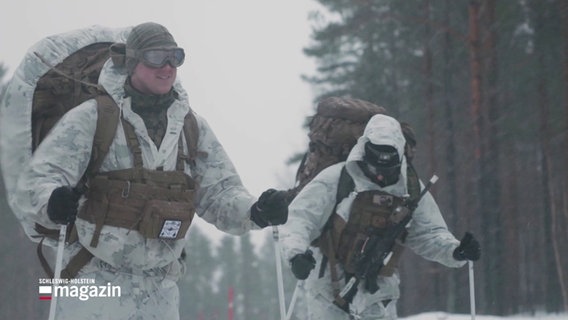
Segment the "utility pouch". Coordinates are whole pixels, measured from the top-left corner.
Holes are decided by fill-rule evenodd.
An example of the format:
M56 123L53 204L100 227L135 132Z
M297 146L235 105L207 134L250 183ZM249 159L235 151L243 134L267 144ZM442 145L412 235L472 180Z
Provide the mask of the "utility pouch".
M157 239L176 240L184 238L185 235L192 221L194 214L194 209L192 204L184 202L178 202L153 199L155 200L148 200L145 206L139 228L139 232L145 237L149 239Z
M339 252L339 258L344 264L344 270L348 273L354 274L356 270L356 262L358 257L363 249L365 244L368 239L367 235L363 233L354 233L349 235L344 233L344 236L350 238L349 241L340 241Z
M395 223L403 219L408 213L401 204L404 199L376 190L371 190L358 193L352 204L348 221L341 224L336 224L335 221L344 220L335 214L334 224L342 227L333 231L333 237L340 240L335 244L338 260L343 264L344 270L348 273L356 273L357 266L357 262L362 255L375 255L371 248L367 247L368 241L372 238L380 238L384 236L388 229L393 227Z

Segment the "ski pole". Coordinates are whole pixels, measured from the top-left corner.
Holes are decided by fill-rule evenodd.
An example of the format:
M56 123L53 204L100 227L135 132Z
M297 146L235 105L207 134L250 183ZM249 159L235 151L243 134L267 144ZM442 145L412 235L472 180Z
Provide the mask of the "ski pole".
M66 234L67 232L67 224L62 224L60 228L58 240L58 244L56 256L55 267L53 278L56 279L60 278L61 274L63 255ZM50 305L49 320L55 320L55 315L57 304L57 296L55 293L55 282L52 286L52 297Z
M471 319L474 320L476 315L475 297L474 276L473 261L469 260L468 261L469 277L470 297L470 301Z
M290 319L296 303L299 289L299 287L303 285L303 280L298 280L293 293L288 310L286 314L286 320L290 320Z
M279 298L280 316L281 320L286 320L285 298L284 294L283 281L283 275L281 261L279 239L279 232L277 226L272 226L273 239L274 239L275 258L277 274L278 294Z

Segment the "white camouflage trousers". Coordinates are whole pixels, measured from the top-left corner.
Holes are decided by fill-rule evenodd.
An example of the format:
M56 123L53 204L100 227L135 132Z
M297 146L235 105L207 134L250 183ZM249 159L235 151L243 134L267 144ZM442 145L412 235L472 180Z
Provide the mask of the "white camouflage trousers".
M76 297L58 297L55 319L62 320L92 320L99 319L109 320L113 319L142 320L158 319L179 320L179 292L176 280L180 273L173 277L167 272L152 271L136 272L121 270L114 270L108 265L94 257L81 271L77 278L88 280L90 286L120 286L120 297L90 297L86 300L82 300Z
M294 308L292 319L299 320L390 320L397 320L397 299L382 302L374 303L366 307L359 307L362 301L356 295L353 301L351 309L351 315L334 305L332 301L320 294L316 294L312 291L307 290L305 286L299 283L297 290L298 300ZM359 312L358 309L364 309Z

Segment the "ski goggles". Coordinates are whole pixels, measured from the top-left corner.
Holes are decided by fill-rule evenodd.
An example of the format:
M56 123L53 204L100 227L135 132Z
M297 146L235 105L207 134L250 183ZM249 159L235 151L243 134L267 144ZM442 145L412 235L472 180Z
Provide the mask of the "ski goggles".
M364 161L360 163L365 167L365 171L375 177L381 176L382 178L390 181L395 180L396 182L401 171L401 167L400 163L395 165L389 166L379 166L376 164Z
M390 178L395 178L400 174L401 164L397 150L393 146L379 145L381 146L374 145L369 142L365 146L365 153L363 160L367 170L374 175L379 175Z
M182 65L185 59L185 51L181 48L170 48L168 49L148 49L136 52L135 57L147 66L153 68L159 68L163 67L168 64L173 67L178 67Z

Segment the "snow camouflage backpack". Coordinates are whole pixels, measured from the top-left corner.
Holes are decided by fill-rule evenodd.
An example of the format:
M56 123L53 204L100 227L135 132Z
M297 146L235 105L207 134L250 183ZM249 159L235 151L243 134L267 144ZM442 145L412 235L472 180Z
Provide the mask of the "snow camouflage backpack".
M30 160L33 153L52 128L65 113L85 101L91 99L97 99L98 116L91 157L83 182L97 173L107 153L115 135L120 117L120 111L114 100L98 84L98 78L103 65L111 56L110 46L116 42L125 42L131 28L112 29L99 26L86 28L47 37L41 40L29 49L7 86L4 97L0 104L0 161L8 198L13 194L18 174ZM183 132L189 149L189 160L194 159L197 152L198 129L195 117L191 111L186 116ZM35 238L57 238L58 230L51 230L36 224L35 230L25 230ZM50 271L43 255L39 254L42 265L49 275Z
M387 114L387 109L362 99L335 97L329 97L320 101L316 108L316 112L310 120L308 133L309 141L308 150L304 155L296 174L295 187L289 190L290 200L294 198L306 184L310 182L316 175L329 166L346 160L350 151L362 134L369 119L376 114ZM406 140L405 153L409 164L413 157L416 144L415 136L411 127L405 123L400 123Z

